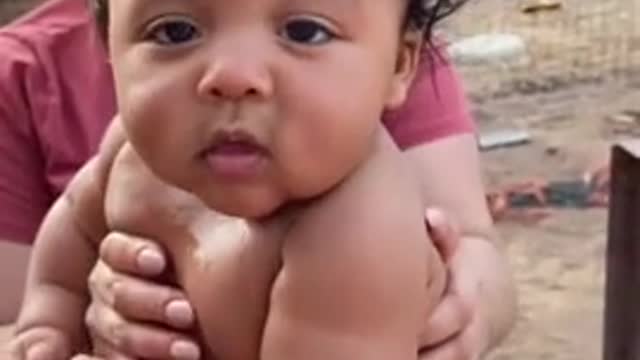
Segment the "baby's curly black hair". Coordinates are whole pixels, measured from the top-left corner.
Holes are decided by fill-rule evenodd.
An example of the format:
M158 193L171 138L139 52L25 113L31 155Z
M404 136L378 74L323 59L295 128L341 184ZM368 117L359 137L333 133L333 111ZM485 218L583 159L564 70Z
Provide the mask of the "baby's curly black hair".
M409 5L407 13L406 26L423 32L423 36L427 44L431 44L435 25L445 18L453 13L461 7L468 0L409 0Z
M424 39L426 44L431 45L433 37L433 31L435 26L439 21L453 13L464 4L467 0L409 0L406 22L406 26L423 32ZM108 0L89 0L100 31L105 38L109 19Z

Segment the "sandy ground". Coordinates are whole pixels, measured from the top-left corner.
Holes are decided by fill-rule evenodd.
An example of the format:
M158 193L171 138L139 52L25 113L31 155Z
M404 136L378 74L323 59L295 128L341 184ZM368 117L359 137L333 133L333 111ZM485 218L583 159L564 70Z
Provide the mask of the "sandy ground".
M515 331L493 359L539 359L588 360L601 358L606 234L606 211L602 209L566 209L553 211L550 217L534 225L510 222L499 223L499 229L506 242L509 257L513 265L520 295L521 311ZM577 179L588 169L606 160L611 144L620 139L627 138L640 129L636 123L617 123L610 120L611 116L626 110L640 110L640 90L628 81L580 85L552 93L543 93L474 105L481 131L509 127L523 128L531 132L534 141L528 145L483 153L485 177L490 188L531 177L537 177L552 180Z
M603 303L603 262L605 221L603 211L567 211L558 214L536 227L526 227L514 225L502 225L501 230L504 237L509 240L509 255L515 269L520 295L521 309L516 330L500 350L491 359L539 359L588 360L601 358L602 317Z
M486 181L489 189L520 180L534 178L553 180L579 179L587 171L607 161L610 145L619 140L640 135L640 119L611 120L612 116L624 111L640 111L640 81L628 74L637 73L640 67L637 55L640 27L624 25L640 16L640 0L566 0L564 12L540 16L532 21L512 12L518 1L484 0L470 2L470 6L452 21L451 33L467 35L485 32L507 32L521 35L534 45L530 49L531 62L514 70L506 68L462 68L474 103L473 109L481 131L509 128L524 129L532 134L532 142L528 145L482 153ZM553 211L550 217L536 224L502 222L498 226L514 269L520 295L521 308L516 329L501 349L492 356L493 360L524 359L596 360L602 358L602 347L607 211L602 209L566 209ZM485 96L486 89L499 89L493 84L523 76L532 86L518 89L523 93L510 93L504 98ZM611 78L607 70L616 66L624 71Z

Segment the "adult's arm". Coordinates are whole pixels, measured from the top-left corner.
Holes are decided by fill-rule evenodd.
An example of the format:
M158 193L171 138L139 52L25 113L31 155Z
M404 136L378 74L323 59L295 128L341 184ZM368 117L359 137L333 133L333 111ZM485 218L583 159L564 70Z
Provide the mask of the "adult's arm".
M479 157L475 138L470 134L453 136L407 150L405 155L416 169L422 180L423 191L431 206L437 207L453 218L458 225L460 236L457 248L449 263L450 270L452 274L452 288L454 292L448 295L461 307L458 311L471 313L467 316L453 313L448 319L446 314L437 319L438 313L434 313L434 320L440 323L433 326L434 333L428 336L436 343L440 334L448 334L446 322L455 324L455 319L461 316L468 318L469 322L461 324L459 329L453 329L459 337L451 346L461 347L450 351L462 353L465 359L481 355L495 347L511 329L515 318L516 298L511 274L502 245L499 241L486 205L479 167ZM444 312L452 311L449 306ZM434 355L433 359L440 359Z
M416 170L429 206L439 209L437 219L432 219L432 238L445 240L456 245L452 253L445 254L451 276L449 291L428 322L422 343L427 350L421 358L438 360L451 358L474 359L495 346L511 328L515 317L515 293L510 271L487 209L482 181L478 148L475 138L475 129L462 83L453 65L444 54L425 53L424 61L419 69L408 99L402 108L387 114L385 121L393 137L405 151L404 155ZM457 231L445 231L457 222Z

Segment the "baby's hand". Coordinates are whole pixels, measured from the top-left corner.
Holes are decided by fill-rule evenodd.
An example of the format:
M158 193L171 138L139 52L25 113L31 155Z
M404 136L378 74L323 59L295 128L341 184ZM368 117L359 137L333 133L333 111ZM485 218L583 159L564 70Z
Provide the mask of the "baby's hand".
M71 355L71 350L69 342L66 335L59 330L48 327L34 327L17 334L9 343L9 359L14 360L67 360Z
M166 262L162 251L154 241L113 233L106 237L101 246L100 253L100 260L92 272L89 283L92 299L92 303L87 313L86 321L94 344L94 354L110 358L121 358L125 355L135 358L190 359L197 360L200 356L200 351L195 341L189 338L188 332L195 322L193 311L182 292L163 283L159 280L151 281L144 278L156 278L165 272Z

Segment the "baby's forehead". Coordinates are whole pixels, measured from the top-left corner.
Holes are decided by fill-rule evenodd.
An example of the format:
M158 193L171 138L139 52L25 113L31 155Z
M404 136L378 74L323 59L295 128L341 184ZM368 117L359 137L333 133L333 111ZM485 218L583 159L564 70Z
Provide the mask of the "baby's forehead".
M409 4L416 0L92 0L96 1L106 1L111 6L119 4L125 5L118 12L122 14L127 14L127 20L138 21L152 15L174 12L178 16L183 10L189 15L197 14L197 17L220 18L224 21L243 18L245 22L248 18L263 21L259 18L269 18L276 20L300 15L315 16L339 23L359 24L363 22L377 21L373 19L389 20L404 16ZM365 25L369 29L377 26ZM213 21L219 22L219 18Z
M215 6L219 8L238 8L236 7L246 8L248 12L256 8L265 7L327 7L343 9L345 11L356 11L361 10L367 7L376 6L382 3L393 2L398 2L402 4L403 0L309 0L124 0L135 3L141 3L152 6L161 6L161 4L174 3L177 5L210 6ZM111 3L117 3L123 0L111 0Z

